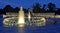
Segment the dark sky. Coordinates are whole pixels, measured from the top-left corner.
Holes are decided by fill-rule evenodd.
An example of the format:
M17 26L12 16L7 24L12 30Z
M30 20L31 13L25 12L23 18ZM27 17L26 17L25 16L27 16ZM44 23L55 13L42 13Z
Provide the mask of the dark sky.
M9 4L10 5L13 7L17 7L18 5L18 7L23 6L25 8L31 8L33 4L36 4L34 3L39 2L42 6L44 4L48 4L50 2L55 3L57 7L59 7L60 9L60 0L0 0L0 8L4 8L5 6Z

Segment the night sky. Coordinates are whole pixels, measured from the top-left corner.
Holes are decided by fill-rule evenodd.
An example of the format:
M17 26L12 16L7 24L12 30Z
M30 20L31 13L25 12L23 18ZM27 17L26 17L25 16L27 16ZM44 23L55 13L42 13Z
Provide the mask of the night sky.
M31 8L33 4L37 3L38 1L41 5L45 4L49 4L47 3L51 2L55 4L56 4L57 7L60 8L60 0L0 0L0 8L4 8L5 6L9 4L10 5L13 7L18 7L23 6L25 8Z

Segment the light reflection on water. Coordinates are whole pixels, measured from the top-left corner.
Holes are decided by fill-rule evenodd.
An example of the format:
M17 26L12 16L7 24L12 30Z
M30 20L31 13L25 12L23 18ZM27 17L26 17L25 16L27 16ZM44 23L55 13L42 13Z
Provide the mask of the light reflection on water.
M3 30L4 28L3 32L8 33L29 33L37 31L38 33L38 28L35 26L28 26L24 25L22 28L21 25L19 26L6 26L8 27L4 26L3 25Z
M24 33L24 27L14 26L9 26L5 27L7 26L3 26L2 25L3 29L2 33Z
M24 27L19 27L18 31L21 33L24 33Z
M0 33L55 33L60 32L59 30L60 26L60 24L53 25L51 24L49 25L47 25L42 27L38 26L40 27L32 26L27 26L25 25L24 27L12 26L4 27L6 26L0 26Z
M30 26L19 27L17 26L6 26L8 27L4 26L0 26L0 33L60 33L60 23L59 21L56 25L50 24L51 25L47 25L43 27ZM59 20L60 21L59 19L55 19L55 20Z
M19 27L18 32L23 33L24 33L24 29L25 25L23 24L22 24L17 27Z

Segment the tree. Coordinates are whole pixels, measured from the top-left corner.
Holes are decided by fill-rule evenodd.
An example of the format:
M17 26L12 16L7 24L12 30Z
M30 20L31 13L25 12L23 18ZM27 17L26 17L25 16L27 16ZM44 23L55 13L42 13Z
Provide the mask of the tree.
M43 4L42 11L45 12L46 12L46 8L45 10L46 7L46 4Z
M9 12L14 10L13 9L10 5L6 5L4 9L5 12Z
M41 9L42 11L41 6L39 3L35 3L37 4L33 5L33 12L36 13L42 12Z
M1 10L0 8L0 14L3 14L4 13L2 8Z
M46 4L43 5L43 10L45 10Z
M18 13L20 9L21 8L17 7L13 9L15 10L12 12L17 12Z
M60 16L60 7L58 10L57 8L56 14L59 14Z
M48 8L50 12L54 12L55 8L56 8L55 4L51 3L48 3Z

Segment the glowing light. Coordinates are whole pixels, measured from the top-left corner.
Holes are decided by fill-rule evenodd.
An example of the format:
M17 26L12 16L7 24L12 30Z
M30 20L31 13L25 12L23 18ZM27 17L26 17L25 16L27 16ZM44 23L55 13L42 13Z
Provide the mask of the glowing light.
M24 24L19 24L18 27L24 27L26 25Z
M55 18L60 18L60 15L56 15Z
M45 23L46 21L46 19L44 18L40 19L43 20Z
M31 16L29 11L28 18L30 22Z
M46 24L46 19L44 18L40 19L44 22L41 22L41 26L45 26Z
M4 19L3 23L4 25L8 25L8 21L10 21L8 19Z
M18 24L20 25L21 24L25 24L24 17L24 12L21 6L19 13L18 20Z
M19 18L18 24L21 24L25 23L23 18L21 18L23 17Z

